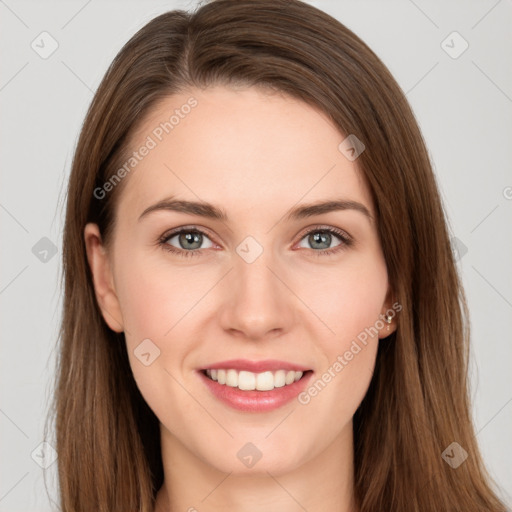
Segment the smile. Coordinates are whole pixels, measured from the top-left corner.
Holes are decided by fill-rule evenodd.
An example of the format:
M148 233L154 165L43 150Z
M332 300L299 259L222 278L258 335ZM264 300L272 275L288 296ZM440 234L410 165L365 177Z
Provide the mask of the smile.
M233 360L216 364L198 371L199 376L213 396L222 403L240 411L249 412L267 412L281 407L288 403L298 396L306 387L314 372L300 366L294 365L281 361L270 361L252 362L245 360Z

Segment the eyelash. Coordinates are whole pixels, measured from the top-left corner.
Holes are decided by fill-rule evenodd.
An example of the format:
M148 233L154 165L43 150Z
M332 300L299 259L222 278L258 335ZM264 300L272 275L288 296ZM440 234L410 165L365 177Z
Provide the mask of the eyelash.
M334 235L340 239L341 243L333 248L329 249L317 250L311 249L316 256L333 256L339 252L353 245L353 240L344 232L335 228L329 227L316 227L303 234L300 240L301 240L313 233L319 232ZM183 227L169 233L165 233L163 236L159 238L158 243L162 248L162 249L182 257L191 257L200 255L200 249L188 250L181 250L174 247L167 243L173 237L182 233L198 233L209 238L208 234L201 230L195 227Z

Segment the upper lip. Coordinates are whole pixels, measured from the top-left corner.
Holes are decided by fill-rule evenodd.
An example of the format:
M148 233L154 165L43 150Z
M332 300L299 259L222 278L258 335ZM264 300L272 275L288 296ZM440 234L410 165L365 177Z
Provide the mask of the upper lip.
M311 369L298 364L277 360L268 360L252 361L244 359L233 359L214 363L204 368L205 369L234 369L240 371L249 371L255 373L267 371L288 370L299 371L305 372Z

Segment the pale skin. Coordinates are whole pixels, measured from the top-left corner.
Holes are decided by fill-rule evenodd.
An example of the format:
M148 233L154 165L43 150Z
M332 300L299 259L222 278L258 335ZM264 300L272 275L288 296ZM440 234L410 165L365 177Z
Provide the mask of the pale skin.
M395 320L385 325L307 405L294 400L278 409L263 413L237 411L215 398L198 376L198 370L218 361L236 358L253 360L280 359L312 368L315 382L345 352L360 332L374 324L394 304L381 249L370 192L358 168L337 149L344 137L322 112L287 96L266 93L256 88L234 89L220 86L203 90L194 89L166 98L148 115L130 141L136 151L160 123L193 96L198 104L147 154L127 177L116 211L117 222L111 247L106 251L96 224L87 224L84 234L98 303L110 329L124 333L132 371L140 391L160 421L164 483L157 496L156 512L172 511L317 512L328 510L354 512L352 419L370 384L379 341L395 330ZM145 209L172 195L175 199L210 202L226 212L226 221L170 210L157 210L138 219ZM373 218L355 209L336 210L292 221L285 216L292 208L321 201L342 199L362 204ZM206 233L191 249L176 234L159 246L158 239L171 230L183 226ZM349 235L354 244L347 246L333 233L320 248L307 234L331 227ZM160 356L146 367L133 352L147 338L160 350ZM250 235L264 251L250 264L235 250ZM249 441L263 454L254 466L248 469L236 454ZM195 255L185 258L163 249L164 244ZM318 256L321 249L332 253Z

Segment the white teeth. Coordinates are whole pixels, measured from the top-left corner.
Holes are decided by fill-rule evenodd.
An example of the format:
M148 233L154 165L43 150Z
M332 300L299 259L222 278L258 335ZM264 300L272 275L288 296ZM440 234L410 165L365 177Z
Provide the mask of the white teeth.
M285 370L280 370L274 373L274 387L283 387L286 383L286 374Z
M226 385L233 387L237 387L238 385L238 373L237 371L233 369L229 369L226 373Z
M237 387L242 390L252 390L267 391L297 382L303 376L303 372L299 371L293 371L279 370L275 372L268 371L260 373L255 373L247 371L239 371L232 369L220 369L216 370L206 370L207 376L223 385L227 385L231 387Z
M238 388L242 390L252 390L256 389L256 376L254 373L246 371L240 371L238 375ZM234 372L236 370L229 370Z
M271 390L275 388L274 376L271 371L267 371L262 373L257 374L256 379L256 385L257 389L262 391L265 390Z

